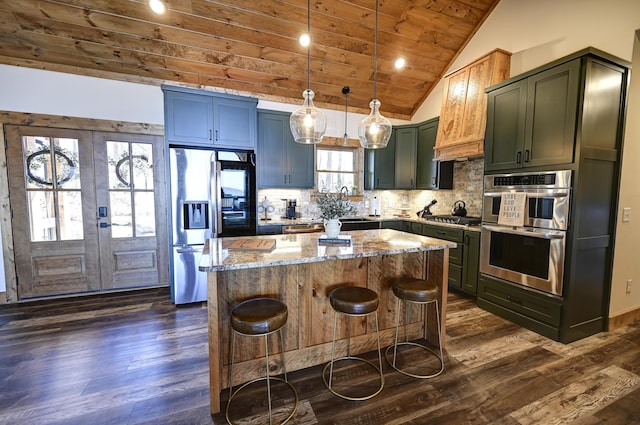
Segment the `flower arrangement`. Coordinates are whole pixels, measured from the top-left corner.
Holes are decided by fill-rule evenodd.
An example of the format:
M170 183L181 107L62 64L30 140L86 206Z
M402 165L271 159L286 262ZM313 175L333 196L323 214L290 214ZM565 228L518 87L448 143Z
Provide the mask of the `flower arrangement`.
M316 200L321 216L324 220L336 219L353 214L357 211L349 199L342 193L328 193Z

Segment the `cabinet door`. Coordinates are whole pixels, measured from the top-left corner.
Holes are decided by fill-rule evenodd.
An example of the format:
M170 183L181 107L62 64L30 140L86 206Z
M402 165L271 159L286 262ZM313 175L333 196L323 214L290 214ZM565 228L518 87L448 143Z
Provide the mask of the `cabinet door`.
M211 146L213 143L213 97L187 93L169 91L165 91L165 130L167 142L176 142L191 145L200 145Z
M369 149L364 149L364 190L373 190L375 187L375 150Z
M433 160L434 156L434 148L438 124L438 120L432 120L419 126L417 130L417 153L416 176L416 188L421 189L437 189L437 170L438 162Z
M287 187L285 177L288 172L286 162L284 141L288 137L292 138L288 124L288 116L280 113L262 112L258 112L258 142L257 165L257 186L261 188L278 188Z
M375 150L374 165L374 189L394 189L395 181L395 129L394 129L388 144L386 148L378 149Z
M415 176L416 168L416 136L417 128L413 127L399 128L396 130L395 149L395 189L416 189L416 180Z
M215 98L213 107L214 127L214 144L219 146L251 150L255 149L256 145L256 136L257 102L220 98Z
M416 171L416 188L433 190L453 188L453 161L434 161L434 149L437 133L439 119L436 118L425 122L418 126L417 131L417 148Z
M536 166L569 163L573 162L573 158L579 86L580 80L580 58L532 76L528 78L527 109L523 158L523 166Z
M464 232L463 269L461 290L474 295L477 293L477 288L479 273L480 241L480 232L466 231Z
M527 95L527 80L522 80L500 88L489 93L488 98L486 135L485 140L485 171L493 171L517 168L521 166L523 158L523 150L525 135L525 119Z
M288 168L287 183L286 187L295 188L314 188L314 145L296 143L290 130L288 117L286 124L288 132L284 142L286 147Z

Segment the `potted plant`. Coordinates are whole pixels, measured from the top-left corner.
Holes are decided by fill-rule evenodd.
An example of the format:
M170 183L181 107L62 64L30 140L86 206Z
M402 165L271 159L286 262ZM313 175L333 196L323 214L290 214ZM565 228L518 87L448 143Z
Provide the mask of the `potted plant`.
M341 225L339 218L354 214L356 210L349 199L342 193L328 193L316 200L318 207L320 211L320 215L323 220L326 234L330 238L336 238L339 234Z

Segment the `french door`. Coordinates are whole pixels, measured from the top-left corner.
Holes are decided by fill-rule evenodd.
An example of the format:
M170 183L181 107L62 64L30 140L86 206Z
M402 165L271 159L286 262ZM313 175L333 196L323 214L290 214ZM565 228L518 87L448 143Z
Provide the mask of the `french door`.
M168 285L168 258L165 173L162 137L151 136L18 126L6 126L7 152L14 246L19 299L143 286Z

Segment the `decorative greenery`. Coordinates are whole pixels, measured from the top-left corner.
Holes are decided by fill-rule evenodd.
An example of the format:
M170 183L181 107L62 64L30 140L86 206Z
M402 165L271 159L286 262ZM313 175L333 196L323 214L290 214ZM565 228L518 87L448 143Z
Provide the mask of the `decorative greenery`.
M350 215L353 215L356 211L350 200L342 193L328 193L316 200L322 218L326 220L332 219L336 219Z

